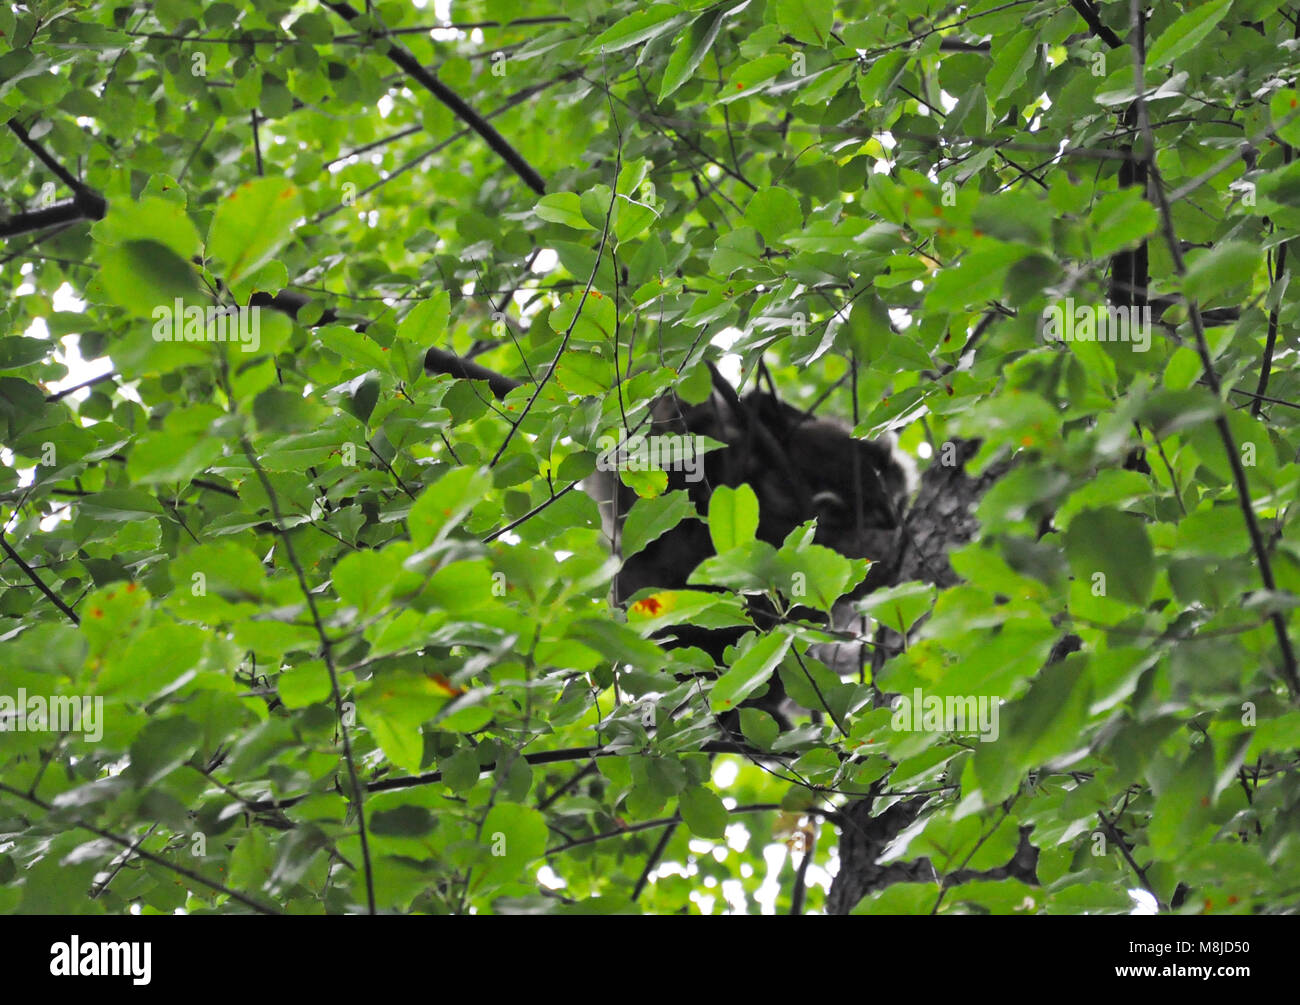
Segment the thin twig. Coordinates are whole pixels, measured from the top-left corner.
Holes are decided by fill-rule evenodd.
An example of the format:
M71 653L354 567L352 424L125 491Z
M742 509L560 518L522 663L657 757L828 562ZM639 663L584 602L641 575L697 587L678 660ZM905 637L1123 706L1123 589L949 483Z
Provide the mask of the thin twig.
M218 893L223 894L259 913L269 915L279 915L279 911L244 894L223 885L183 866L178 865L135 845L132 841L79 819L71 819L68 825L85 830L128 850L133 850L139 857L172 871ZM0 791L37 807L48 813L56 813L56 808L35 796L29 795L0 781Z
M59 610L71 620L73 624L79 626L80 621L76 613L62 599L58 597L29 565L22 558L12 547L4 536L4 532L0 528L0 546L9 558L13 560L32 582Z
M151 836L158 826L158 822L154 822L138 840L133 847L124 852L108 876L90 892L90 898L94 899L101 895L130 860L133 854L147 838Z
M643 891L648 883L651 874L663 855L669 842L676 831L677 823L673 822L666 827L654 849L648 857L632 893L630 899L635 902Z
M614 180L600 240L590 275L550 366L538 382L517 420L513 423L489 464L489 468L494 468L556 370L580 318L597 276L611 229L612 215L617 199L617 179L621 169L621 152L615 159ZM615 313L619 307L614 304Z
M322 657L328 672L352 793L356 801L359 834L367 892L368 910L371 915L377 914L372 865L365 819L364 798L365 791L359 780L355 763L338 674L334 662L331 641L326 632L302 566L295 553L289 533L285 530L276 492L246 437L241 435L240 442L244 453L263 487L272 513L274 530L284 544L286 557L295 572L322 647ZM230 398L236 400L232 391Z
M1134 72L1137 116L1143 144L1142 157L1146 162L1159 212L1165 242L1169 249L1175 273L1181 278L1186 275L1186 265L1173 223L1170 202L1165 193L1163 180L1155 163L1155 146L1144 95L1145 38L1140 0L1129 0L1134 33ZM1233 475L1237 496L1265 590L1276 592L1276 584L1268 552L1253 509L1248 482L1227 418L1221 412L1214 421ZM1217 399L1222 400L1221 386L1209 348L1199 304L1189 297L1187 304L1189 316L1206 382ZM1275 610L1270 616L1281 652L1283 677L1294 702L1300 702L1300 677L1283 613Z

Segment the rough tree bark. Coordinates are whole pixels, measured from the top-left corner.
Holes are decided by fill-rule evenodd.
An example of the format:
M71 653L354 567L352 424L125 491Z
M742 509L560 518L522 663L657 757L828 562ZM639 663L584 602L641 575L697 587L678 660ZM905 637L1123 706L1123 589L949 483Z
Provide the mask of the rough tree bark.
M942 454L923 472L917 496L907 515L903 551L894 582L922 581L944 588L960 582L947 557L949 551L972 540L979 529L973 510L984 493L1010 466L1006 463L994 463L978 476L967 474L966 465L978 450L978 441L955 441L951 464L944 464ZM828 914L847 914L866 895L898 882L921 881L934 877L927 860L882 865L877 862L886 845L915 819L926 799L920 798L895 803L876 816L871 813L878 796L867 796L845 806L839 848L839 869L827 897L826 910ZM885 633L877 638L875 672L884 664L883 654L895 649ZM1024 841L1013 866L1032 851Z

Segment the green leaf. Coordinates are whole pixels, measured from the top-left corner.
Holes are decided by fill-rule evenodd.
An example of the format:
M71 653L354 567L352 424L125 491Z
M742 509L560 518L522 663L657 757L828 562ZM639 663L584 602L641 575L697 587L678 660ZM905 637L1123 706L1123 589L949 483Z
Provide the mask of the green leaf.
M584 54L589 55L601 52L612 53L646 42L676 29L687 16L676 7L665 4L655 4L643 10L637 11L621 19L588 43L583 50Z
M890 52L882 55L873 60L869 68L859 79L859 93L865 105L869 108L876 104L883 103L893 86L900 78L909 58L907 52Z
M887 306L881 299L873 294L857 297L849 311L847 322L847 333L857 357L865 364L879 359L887 353L894 337Z
M1300 94L1294 88L1283 88L1275 93L1270 101L1270 113L1275 131L1285 142L1293 146L1300 146Z
M147 240L161 244L186 261L199 251L200 237L197 229L186 213L184 204L169 198L146 196L137 203L122 201L113 203L107 216L92 227L91 232L96 240L111 245L119 245L138 240Z
M834 0L775 0L774 5L777 23L787 33L799 41L820 46L827 45L834 20Z
M796 197L783 188L767 187L756 192L745 209L745 220L758 231L769 245L777 243L784 234L801 227L804 218Z
M1232 288L1249 284L1260 262L1262 249L1257 245L1236 241L1222 243L1197 258L1190 265L1184 278L1184 293L1190 298L1203 303L1209 301L1217 294Z
M444 782L452 792L459 793L465 792L472 788L480 776L480 766L477 752L471 748L456 751L454 755L439 762Z
M593 230L593 226L583 215L580 196L570 192L561 192L543 196L538 202L535 211L541 219L561 224L579 230Z
M724 839L728 815L726 808L721 799L709 787L697 786L682 792L679 797L679 810L684 821L693 834L701 838L716 840Z
M183 715L151 720L131 745L131 758L126 773L137 788L145 788L172 772L186 761L194 752L198 743L198 735L193 722Z
M494 886L506 882L528 879L525 868L545 852L548 831L545 817L534 808L510 803L495 805L487 814L481 832L482 850L486 855L486 864L480 869L478 886Z
M146 492L132 489L119 489L100 492L86 497L81 501L80 508L83 513L96 519L110 521L131 521L161 516L165 513L156 498Z
M397 336L425 348L439 344L448 326L450 306L450 295L444 290L438 290L426 299L418 303L398 325Z
M770 750L780 734L780 727L773 717L760 709L752 708L741 708L739 712L741 729L746 739L762 750Z
M925 583L911 582L874 591L855 605L861 612L870 615L882 624L901 634L906 634L920 618L930 610L935 601L935 589Z
M323 420L327 413L320 405L290 391L275 387L259 393L253 401L252 412L259 429L277 433L297 433L312 429Z
M691 369L680 381L677 386L677 395L690 404L700 404L707 400L712 392L712 384L711 377L707 368L703 366L698 366Z
M985 82L985 91L991 105L996 106L1007 95L1024 82L1026 72L1036 55L1034 44L1037 38L1037 29L1026 29L1013 35L1003 43L994 45L992 61Z
M1084 581L1097 595L1112 596L1136 604L1145 604L1151 594L1156 572L1153 548L1141 516L1111 510L1085 510L1073 518L1065 535L1065 546L1070 565L1076 577Z
M11 335L0 340L0 370L18 369L43 359L54 350L54 344L49 340Z
M333 568L332 581L335 590L342 602L356 606L364 615L382 610L388 602L402 572L400 560L388 552L358 551L344 556Z
M146 629L124 646L116 646L108 653L98 677L96 692L120 701L146 702L190 679L201 662L205 641L205 632L191 625L161 624Z
M218 262L224 270L223 279L228 283L234 283L256 271L271 260L292 237L291 227L302 214L302 200L297 187L285 178L265 177L245 182L220 202L212 220L207 243L207 254Z
M1201 829L1212 826L1211 797L1214 783L1215 765L1213 746L1208 740L1196 747L1173 776L1157 788L1157 796L1151 817L1149 833L1151 853L1158 860L1177 862L1192 845Z
M783 590L792 600L828 611L836 600L864 578L869 564L862 560L849 560L834 550L811 543L811 534L807 540L787 540L778 553L779 566L788 583Z
M364 722L373 733L375 741L388 759L398 767L410 774L417 774L422 767L424 744L419 726L412 724L403 717L393 715L385 710L372 709L364 712Z
M269 71L262 74L259 106L262 113L268 118L276 118L286 115L292 110L293 97L282 79Z
M791 62L787 55L779 53L768 53L737 68L727 78L719 100L723 103L730 103L747 98L761 91L765 86L790 70Z
M640 551L686 518L695 516L696 512L687 492L678 490L654 499L639 499L629 512L623 527L621 539L621 554L624 560Z
M178 300L187 305L194 304L199 296L199 287L196 274L192 266L164 244L147 239L127 241L102 253L99 280L112 302L138 317L153 317L156 308L163 307L171 311Z
M565 353L555 369L555 381L566 390L580 396L594 396L602 394L614 383L613 365L597 352L570 351Z
M710 13L703 14L677 36L675 47L665 70L657 100L663 102L691 78L713 45L728 12L725 5Z
M1098 258L1109 256L1121 249L1135 244L1156 231L1159 220L1156 210L1138 187L1131 187L1109 195L1100 200L1091 213L1092 254Z
M357 369L370 369L387 370L389 361L384 349L365 334L344 325L326 325L318 328L315 333L317 341L343 358L349 371ZM412 315L426 307L427 302L419 305L412 311ZM434 335L428 344L436 344L438 335ZM431 310L436 316L436 306Z
M1227 13L1232 0L1210 0L1210 2L1193 5L1191 10L1180 17L1162 33L1151 46L1147 56L1147 69L1158 69L1171 63L1180 56L1190 51L1202 42Z
M558 306L549 315L548 324L553 332L561 335L572 327L572 339L579 341L607 342L614 334L615 308L612 298L604 296L598 289L593 288L584 300L581 289L565 295ZM612 376L612 363L608 369ZM611 385L604 384L602 390ZM581 314L577 313L581 305Z
M789 575L779 562L776 550L765 541L752 540L719 554L705 558L689 576L688 585L721 586L743 592L761 592L768 589L783 589L789 586Z
M720 554L753 541L759 524L758 500L752 488L745 483L737 487L717 486L709 500L708 521L710 536L716 550Z
M436 828L437 819L429 809L421 806L402 806L394 809L376 811L371 818L371 826L375 835L401 837L415 837L427 834Z
M446 535L485 494L492 483L486 471L469 467L454 468L424 491L413 506L407 519L412 543L419 549Z
M277 693L286 707L291 709L304 708L312 704L323 702L331 696L332 689L326 665L322 660L312 660L291 668L282 673L276 683Z
M187 409L174 411L165 417L162 430L142 436L131 449L127 469L134 481L141 484L155 484L169 482L186 482L208 468L223 452L222 442L210 434L211 425L223 414L216 406L199 403Z
M674 757L656 757L645 759L647 777L652 787L666 799L682 791L687 782L686 771L681 761Z
M715 683L710 693L709 706L716 712L721 712L737 706L769 679L788 651L793 640L782 632L774 632L757 638L733 663L731 667Z

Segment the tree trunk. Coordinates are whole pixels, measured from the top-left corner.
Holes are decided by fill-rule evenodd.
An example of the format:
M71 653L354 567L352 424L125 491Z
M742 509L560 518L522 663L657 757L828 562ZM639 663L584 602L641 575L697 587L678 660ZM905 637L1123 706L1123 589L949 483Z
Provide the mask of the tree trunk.
M945 588L960 582L946 556L950 550L972 541L978 529L973 510L984 493L1011 465L997 461L976 478L967 474L965 466L978 450L979 441L958 441L940 446L940 454L923 474L916 499L907 515L903 549L894 583L921 581ZM865 896L894 883L930 880L935 876L927 860L880 865L877 860L893 838L914 821L924 803L925 796L893 804L874 817L871 811L877 797L867 796L844 807L839 848L839 869L827 897L826 910L828 914L847 914ZM886 630L878 634L873 661L873 674L879 671L889 653L897 650L900 637ZM1022 837L1022 846L1004 874L1032 875L1032 849Z

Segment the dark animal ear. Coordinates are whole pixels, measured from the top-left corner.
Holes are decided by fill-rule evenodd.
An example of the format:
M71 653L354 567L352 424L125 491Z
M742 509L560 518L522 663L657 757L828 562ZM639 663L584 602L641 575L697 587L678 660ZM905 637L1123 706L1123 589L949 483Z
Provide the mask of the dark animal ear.
M745 407L762 422L773 435L783 442L787 439L792 429L803 421L802 413L766 392L754 389L744 399Z
M858 440L867 458L880 476L881 481L897 505L915 491L918 480L915 464L910 457L897 448L892 435L886 435L879 438Z

